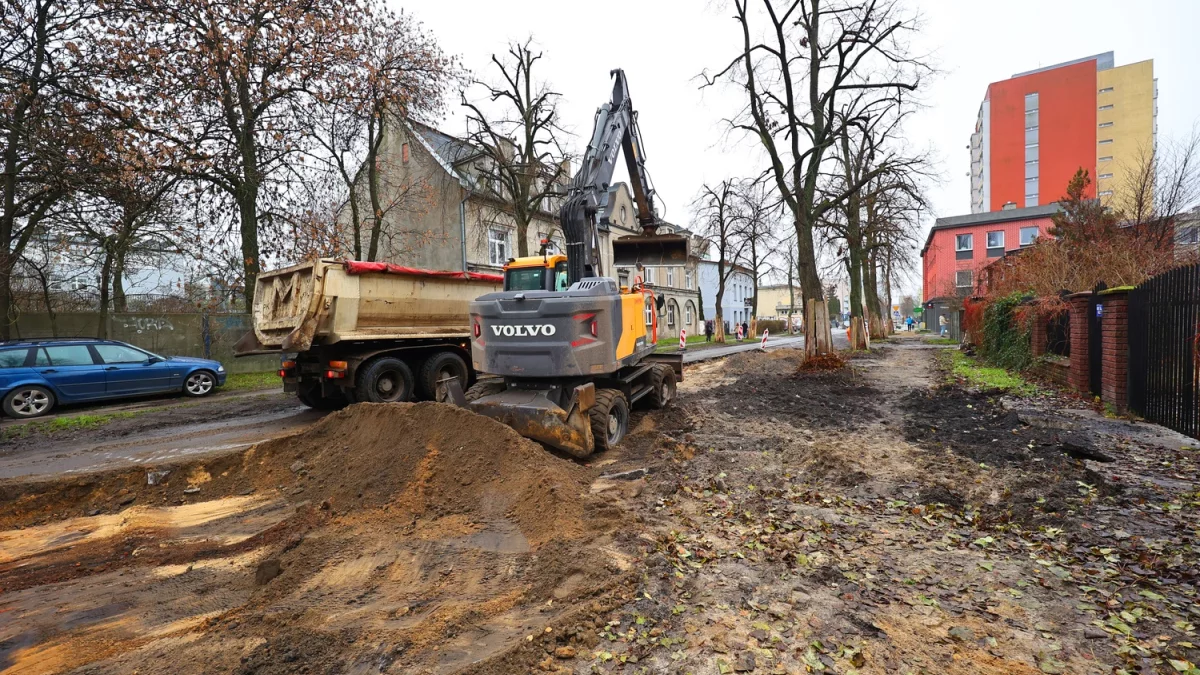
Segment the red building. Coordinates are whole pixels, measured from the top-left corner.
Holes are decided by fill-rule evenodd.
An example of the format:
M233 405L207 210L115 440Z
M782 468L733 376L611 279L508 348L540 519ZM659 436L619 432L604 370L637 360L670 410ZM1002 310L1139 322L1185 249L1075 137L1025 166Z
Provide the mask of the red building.
M959 299L973 294L978 282L979 270L1007 253L1030 245L1040 236L1045 236L1052 225L1052 217L1059 209L1057 203L1027 208L1017 208L938 219L930 231L921 253L923 265L923 298L926 309L925 319L928 327L937 331L939 315L947 312L956 334Z
M1089 170L1092 180L1087 196L1108 198L1121 183L1124 171L1153 145L1157 92L1151 60L1117 67L1112 52L1018 74L1009 79L988 85L971 140L971 213L1002 210L1005 206L1030 207L1052 203L1063 197L1068 182L1080 167Z

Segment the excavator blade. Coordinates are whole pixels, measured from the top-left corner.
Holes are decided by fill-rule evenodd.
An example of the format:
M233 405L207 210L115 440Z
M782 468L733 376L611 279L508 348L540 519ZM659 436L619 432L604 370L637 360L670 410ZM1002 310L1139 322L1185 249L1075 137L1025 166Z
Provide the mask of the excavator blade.
M594 444L588 411L595 403L595 389L591 382L576 388L565 410L549 400L545 390L522 390L510 389L465 403L466 407L474 412L490 417L511 427L521 435L563 451L574 457L584 459L594 452Z
M677 266L686 264L688 256L688 240L685 236L673 234L663 235L637 235L621 237L613 240L613 265L632 268L638 264L645 266Z

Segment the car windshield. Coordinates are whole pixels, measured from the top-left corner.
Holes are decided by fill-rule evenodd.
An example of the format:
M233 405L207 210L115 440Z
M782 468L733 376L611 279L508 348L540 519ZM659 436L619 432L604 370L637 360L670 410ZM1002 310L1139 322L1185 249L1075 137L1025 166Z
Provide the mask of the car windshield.
M529 268L511 269L507 272L506 278L505 290L512 291L522 291L545 290L545 285L544 278L545 268L541 267L533 267Z

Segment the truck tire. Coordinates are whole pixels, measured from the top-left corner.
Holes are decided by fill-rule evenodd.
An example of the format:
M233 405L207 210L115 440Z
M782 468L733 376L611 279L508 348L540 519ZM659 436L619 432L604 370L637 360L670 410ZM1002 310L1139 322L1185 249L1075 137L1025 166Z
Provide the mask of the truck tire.
M506 387L503 379L486 379L478 381L467 390L464 395L467 401L473 401L478 399L505 391Z
M594 443L594 451L606 451L619 444L628 430L630 411L627 399L621 391L614 389L598 389L595 395L595 403L589 411L590 421Z
M343 395L324 396L321 393L321 385L318 383L306 385L302 383L297 391L297 397L302 404L315 410L328 411L336 411L345 407L351 402Z
M469 377L469 371L466 364L461 357L452 352L446 351L433 354L427 358L420 368L419 387L422 398L440 402L448 399L444 385L439 387L438 382L444 378L452 376L458 379L461 387L466 391Z
M650 379L652 390L645 398L649 406L654 409L661 409L665 407L675 398L677 388L675 371L668 364L653 364Z
M355 387L355 400L362 402L371 402L378 403L411 401L414 391L414 379L412 371L404 361L393 357L380 357L369 362L358 372Z

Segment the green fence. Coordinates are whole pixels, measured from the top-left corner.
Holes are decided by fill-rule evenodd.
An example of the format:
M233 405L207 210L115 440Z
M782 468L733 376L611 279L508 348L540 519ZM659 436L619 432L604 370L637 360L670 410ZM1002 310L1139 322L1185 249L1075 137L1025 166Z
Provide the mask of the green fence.
M154 313L113 313L107 319L107 337L134 345L161 355L203 357L221 361L230 373L271 371L278 368L278 357L270 355L239 358L233 358L233 346L251 327L251 316L246 314ZM13 330L13 338L70 337L94 337L99 335L99 312L61 312L52 319L47 313L28 313L20 316Z

